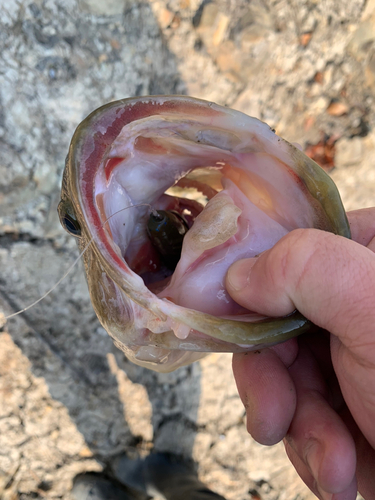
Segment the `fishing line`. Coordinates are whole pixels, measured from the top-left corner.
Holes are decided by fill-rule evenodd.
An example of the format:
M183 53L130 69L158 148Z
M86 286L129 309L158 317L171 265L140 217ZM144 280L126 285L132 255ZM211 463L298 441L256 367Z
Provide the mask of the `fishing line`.
M3 319L7 320L20 314L28 310L33 307L49 295L69 274L76 265L87 250L95 238L93 236L79 255L61 278L57 282L54 286L38 299L28 306L10 315L4 317ZM104 222L101 227L102 229L110 219L116 215L128 209L143 206L149 207L152 214L158 217L158 213L150 204L144 203L140 204L132 205L121 209L109 216Z

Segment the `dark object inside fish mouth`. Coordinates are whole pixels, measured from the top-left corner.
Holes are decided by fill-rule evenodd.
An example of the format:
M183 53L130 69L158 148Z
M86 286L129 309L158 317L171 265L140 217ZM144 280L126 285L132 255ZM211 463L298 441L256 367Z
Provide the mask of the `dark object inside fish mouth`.
M160 255L161 259L168 269L174 271L181 256L183 241L185 235L189 229L187 221L178 212L160 210L155 213L151 212L147 225L147 233L153 246L157 250Z

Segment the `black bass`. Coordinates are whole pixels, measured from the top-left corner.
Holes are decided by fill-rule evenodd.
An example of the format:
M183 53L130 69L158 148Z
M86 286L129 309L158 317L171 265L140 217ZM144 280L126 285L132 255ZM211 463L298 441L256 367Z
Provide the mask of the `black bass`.
M283 318L266 318L244 309L232 300L225 288L225 275L230 265L237 260L256 256L273 245L292 229L314 227L350 238L350 230L338 191L329 176L314 162L298 149L280 137L265 123L236 111L208 102L184 96L153 96L126 99L110 103L91 113L77 128L71 142L64 175L59 214L64 229L78 237L81 250L93 239L84 256L88 285L93 306L100 321L116 344L135 363L160 371L169 371L198 359L210 351L239 352L276 344L306 331L310 324L298 312Z

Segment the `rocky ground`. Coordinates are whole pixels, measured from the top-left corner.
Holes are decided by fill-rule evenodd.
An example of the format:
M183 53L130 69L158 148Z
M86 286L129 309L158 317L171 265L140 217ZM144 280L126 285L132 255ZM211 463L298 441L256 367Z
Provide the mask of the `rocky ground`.
M375 115L373 111L375 83L375 2L371 0L219 0L215 1L181 0L140 1L122 0L47 0L23 1L0 0L0 306L5 315L24 307L47 291L64 273L77 254L75 243L59 227L56 211L65 156L73 130L89 112L107 101L133 95L183 93L216 101L263 119L290 141L300 143L307 153L330 170L340 189L347 210L372 205L375 192ZM156 374L132 365L116 350L92 311L82 270L71 273L51 295L32 309L4 324L0 338L0 497L5 500L37 498L69 499L72 480L77 473L88 470L109 470L115 456L124 451L131 457L145 456L152 449L173 451L195 459L201 479L229 500L305 500L315 498L299 480L286 459L281 445L268 448L253 442L244 429L244 411L236 392L230 368L230 355L214 354L200 362L170 374Z

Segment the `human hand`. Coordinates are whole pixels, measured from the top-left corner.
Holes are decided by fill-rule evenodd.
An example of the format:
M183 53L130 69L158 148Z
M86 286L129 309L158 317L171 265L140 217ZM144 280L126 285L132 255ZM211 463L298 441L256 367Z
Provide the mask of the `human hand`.
M240 396L246 408L248 432L260 443L271 445L283 439L288 456L302 479L320 499L355 500L357 487L366 500L375 499L375 253L375 208L356 211L348 214L353 241L328 233L312 229L302 229L291 232L258 258L241 260L232 265L227 274L227 289L235 301L248 309L271 316L284 316L297 309L317 326L312 332L274 347L260 351L233 355L233 368Z

